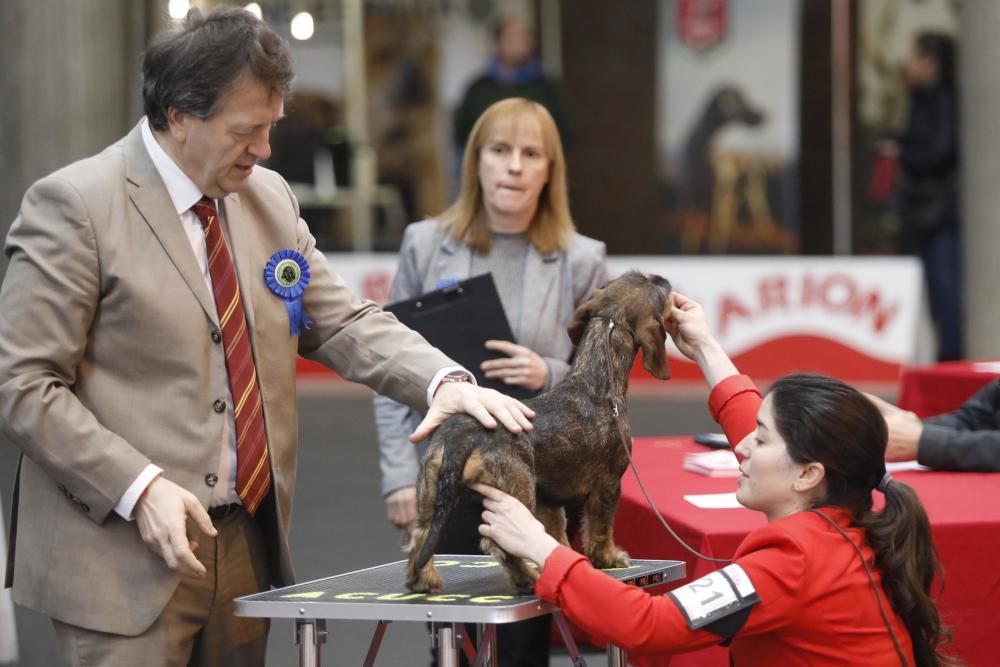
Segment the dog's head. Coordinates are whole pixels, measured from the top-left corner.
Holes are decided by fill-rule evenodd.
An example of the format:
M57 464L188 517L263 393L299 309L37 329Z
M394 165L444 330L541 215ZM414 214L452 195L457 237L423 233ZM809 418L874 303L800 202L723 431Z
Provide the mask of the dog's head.
M663 324L672 304L672 289L669 281L657 275L630 271L594 291L589 300L577 309L567 331L575 346L579 343L588 322L593 318L598 317L613 320L617 326L627 327L643 351L643 366L648 373L659 379L669 379L670 375L665 349L666 335Z

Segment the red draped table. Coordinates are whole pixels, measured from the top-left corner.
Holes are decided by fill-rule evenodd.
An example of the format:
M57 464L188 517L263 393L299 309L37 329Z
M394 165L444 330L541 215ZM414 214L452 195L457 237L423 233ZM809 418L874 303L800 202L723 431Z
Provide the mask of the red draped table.
M927 510L932 524L935 542L945 569L944 588L935 594L944 623L952 628L958 655L971 667L997 665L995 642L1000 633L1000 568L996 568L996 552L1000 544L1000 473L990 474L910 471L895 473L893 477L915 488ZM632 453L640 474L660 513L689 545L709 557L730 558L746 534L766 521L761 513L744 509L699 509L683 499L683 495L732 492L737 487L734 478L713 478L681 469L684 452L707 451L688 437L650 437L636 439ZM631 470L624 475L622 498L615 524L615 538L634 558L687 560L690 579L697 579L722 565L695 558L683 550L664 530L645 500ZM719 647L670 657L630 656L632 663L644 667L727 667L728 651Z
M912 411L922 418L949 412L957 408L989 381L1000 376L1000 360L942 362L924 366L910 367L903 370L901 381L901 390L898 402L899 407Z

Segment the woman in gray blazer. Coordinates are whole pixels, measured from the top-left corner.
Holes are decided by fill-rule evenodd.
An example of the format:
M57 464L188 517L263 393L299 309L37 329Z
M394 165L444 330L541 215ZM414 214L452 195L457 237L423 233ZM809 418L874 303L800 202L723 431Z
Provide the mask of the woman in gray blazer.
M437 218L409 225L404 233L398 266L391 290L391 301L410 299L449 282L491 272L516 341L483 341L485 346L503 356L483 363L481 370L485 376L538 393L560 381L567 373L573 348L566 330L574 310L608 279L605 244L576 233L569 212L563 150L553 118L543 106L522 98L509 98L493 104L479 117L465 146L461 188L457 201ZM415 519L419 451L407 438L421 418L418 412L382 396L375 396L375 415L379 441L383 492L390 522L403 528ZM470 545L478 543L477 521L471 525ZM509 664L530 664L523 658Z

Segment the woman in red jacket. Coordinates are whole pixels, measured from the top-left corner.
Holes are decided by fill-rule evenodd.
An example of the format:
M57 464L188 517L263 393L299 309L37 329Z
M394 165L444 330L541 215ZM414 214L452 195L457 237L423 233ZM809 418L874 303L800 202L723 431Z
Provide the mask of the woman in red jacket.
M733 564L664 596L651 596L639 588L625 586L591 567L583 556L557 543L519 501L491 487L475 485L485 497L481 532L510 553L530 559L543 568L535 589L539 596L561 607L568 617L590 633L631 651L676 653L730 642L735 665L802 665L933 666L958 664L938 651L948 637L928 591L939 566L926 515L912 488L891 480L883 463L888 431L879 412L862 394L832 377L798 374L778 380L764 399L748 377L739 374L710 332L699 304L675 292L675 305L666 326L680 351L699 365L711 389L708 405L742 460L737 499L746 507L766 513L769 524L749 534L735 554ZM875 513L872 508L873 488L885 495L885 509Z

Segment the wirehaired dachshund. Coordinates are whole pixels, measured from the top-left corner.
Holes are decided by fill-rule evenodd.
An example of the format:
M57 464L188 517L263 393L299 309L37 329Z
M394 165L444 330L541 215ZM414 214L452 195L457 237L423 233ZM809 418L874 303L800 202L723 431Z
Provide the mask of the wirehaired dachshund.
M463 494L475 494L467 487L475 482L494 486L521 500L560 542L567 545L565 506L581 508L583 553L599 568L629 566L629 556L613 542L613 521L621 493L621 478L627 467L631 444L626 407L627 380L635 357L641 347L644 369L658 379L669 379L663 323L672 303L672 288L665 278L632 271L610 281L575 311L568 332L577 348L570 372L558 385L526 402L536 413L532 431L516 435L504 429L487 430L468 415L453 415L435 432L423 459L418 480L417 518L409 530L406 549L409 554L406 585L413 592L438 592L443 582L434 567L432 556L449 517ZM539 574L522 559L506 554L489 538L481 538L480 549L498 560L511 584L520 592L531 592Z

